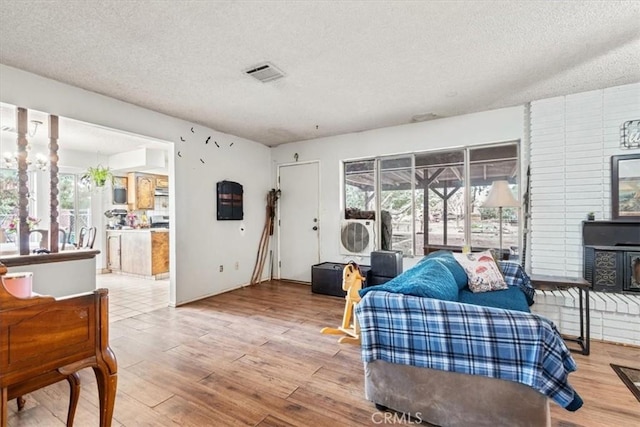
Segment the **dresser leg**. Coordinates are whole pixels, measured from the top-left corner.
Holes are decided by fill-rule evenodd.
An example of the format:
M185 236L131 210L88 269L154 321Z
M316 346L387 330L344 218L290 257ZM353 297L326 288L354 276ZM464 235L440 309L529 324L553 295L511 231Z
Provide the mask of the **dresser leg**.
M7 401L8 397L8 388L5 387L0 390L1 397L0 395L0 427L7 427L8 409L7 407L8 405Z
M24 407L26 403L26 399L22 396L20 396L16 398L17 408L18 406L18 411L20 411L25 408Z
M70 387L70 398L68 412L67 423L67 427L72 427L79 398L81 387L79 373L75 372L67 377Z
M104 365L100 365L93 368L96 377L99 395L100 405L100 427L110 427L112 422L113 413L116 393L117 381L117 373L110 373L108 367Z

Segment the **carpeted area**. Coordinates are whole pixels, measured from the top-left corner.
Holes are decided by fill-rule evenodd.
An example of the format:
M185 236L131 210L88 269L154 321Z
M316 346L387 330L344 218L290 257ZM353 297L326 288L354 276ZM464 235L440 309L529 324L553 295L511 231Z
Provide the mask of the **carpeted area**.
M640 369L626 367L614 364L610 364L610 365L624 383L634 395L640 403Z

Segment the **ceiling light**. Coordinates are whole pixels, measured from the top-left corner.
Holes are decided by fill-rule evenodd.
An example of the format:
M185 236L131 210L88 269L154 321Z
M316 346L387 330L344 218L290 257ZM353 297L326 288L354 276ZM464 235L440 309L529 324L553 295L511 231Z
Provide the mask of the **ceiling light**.
M281 78L285 76L284 72L280 70L272 64L268 62L266 62L253 66L243 72L248 75L255 78L260 81L264 83L275 80Z
M30 137L34 137L37 131L38 127L38 126L43 124L43 122L38 120L30 120L30 128L32 128L28 130L28 134Z
M43 122L38 120L30 120L29 123L29 128L27 131L29 137L33 137L36 135L38 127L43 124ZM17 133L17 131L15 127L11 126L3 125L0 129L2 131L13 133Z

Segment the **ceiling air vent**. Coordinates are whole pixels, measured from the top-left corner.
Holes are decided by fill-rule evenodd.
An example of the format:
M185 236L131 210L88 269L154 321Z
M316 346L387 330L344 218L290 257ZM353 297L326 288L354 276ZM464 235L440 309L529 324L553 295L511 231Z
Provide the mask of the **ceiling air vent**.
M267 62L260 64L255 66L245 71L246 74L253 77L262 82L267 82L275 80L284 77L284 73L272 64Z

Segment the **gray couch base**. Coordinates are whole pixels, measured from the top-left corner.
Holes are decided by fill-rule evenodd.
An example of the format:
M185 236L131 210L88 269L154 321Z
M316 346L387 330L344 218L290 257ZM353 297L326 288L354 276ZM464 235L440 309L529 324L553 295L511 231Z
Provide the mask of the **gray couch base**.
M520 383L492 378L397 364L378 360L365 363L365 395L368 400L399 412L407 413L417 419L439 426L453 427L484 426L525 426L529 427L550 426L550 411L547 397L530 387Z

